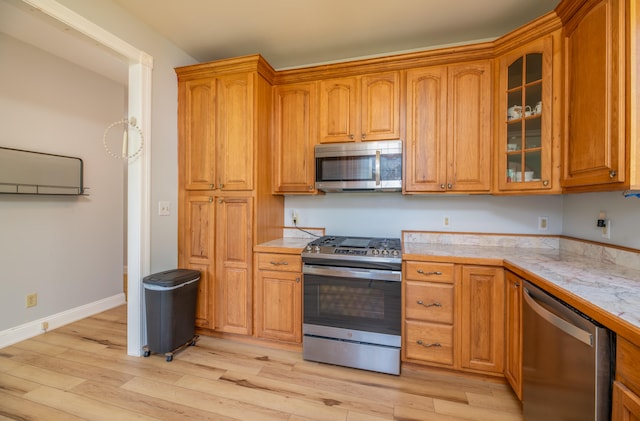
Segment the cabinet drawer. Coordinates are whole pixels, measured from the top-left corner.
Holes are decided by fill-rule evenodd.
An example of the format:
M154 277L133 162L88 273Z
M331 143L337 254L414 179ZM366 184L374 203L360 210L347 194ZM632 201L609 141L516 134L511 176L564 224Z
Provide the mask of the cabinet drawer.
M454 273L454 265L445 263L417 262L406 262L405 271L405 279L410 280L434 282L438 282L453 283Z
M293 272L301 272L302 268L301 260L301 256L297 255L270 253L259 253L257 256L257 265L259 270L269 270Z
M449 365L453 365L453 327L448 325L441 325L429 323L413 321L405 321L405 354L406 358Z
M442 323L453 324L453 318L454 288L452 284L439 284L410 281L406 281L405 290L405 318Z

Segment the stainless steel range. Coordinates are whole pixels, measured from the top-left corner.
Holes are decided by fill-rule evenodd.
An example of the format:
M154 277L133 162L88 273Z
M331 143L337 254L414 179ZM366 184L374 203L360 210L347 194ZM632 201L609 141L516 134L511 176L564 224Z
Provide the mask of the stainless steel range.
M302 254L304 282L303 355L304 359L399 375L400 371L401 317L401 244L399 239L333 236L325 236L308 243Z

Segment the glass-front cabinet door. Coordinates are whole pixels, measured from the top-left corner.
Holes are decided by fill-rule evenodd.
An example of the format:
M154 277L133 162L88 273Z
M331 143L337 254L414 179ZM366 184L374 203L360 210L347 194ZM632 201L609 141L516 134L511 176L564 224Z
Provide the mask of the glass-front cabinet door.
M497 127L498 140L497 145L497 190L505 192L513 192L535 190L550 191L559 190L559 154L554 149L554 120L559 121L553 117L553 48L554 38L550 35L505 54L499 58L498 106Z

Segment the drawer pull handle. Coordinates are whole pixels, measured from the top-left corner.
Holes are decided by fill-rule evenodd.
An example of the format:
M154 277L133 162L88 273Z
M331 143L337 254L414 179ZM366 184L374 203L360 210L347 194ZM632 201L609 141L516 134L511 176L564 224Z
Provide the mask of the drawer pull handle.
M288 262L285 261L281 262L270 261L270 264L277 266L284 265L288 265Z
M418 304L428 308L429 307L442 307L442 304L437 302L434 302L429 304L425 304L422 300L418 300L417 303Z
M425 276L434 275L442 275L442 272L440 271L435 271L425 272L421 269L419 269L416 271L420 274L427 275Z
M296 283L300 283L301 280L300 277L296 277L295 281Z
M435 347L440 347L443 346L439 343L425 343L421 340L417 340L417 344L422 346L426 348Z

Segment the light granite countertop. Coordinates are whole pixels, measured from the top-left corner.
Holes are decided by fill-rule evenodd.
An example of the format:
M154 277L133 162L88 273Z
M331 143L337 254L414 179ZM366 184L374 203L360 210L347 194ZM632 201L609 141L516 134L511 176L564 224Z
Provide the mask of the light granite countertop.
M543 243L530 243L531 237L525 237L525 242L519 244L513 236L504 237L506 243L499 241L467 241L444 236L428 237L411 236L405 233L403 245L403 260L411 259L473 264L489 264L500 265L541 286L579 309L596 320L626 336L633 335L629 339L635 342L640 341L640 254L615 248L601 246L569 239L545 237Z

